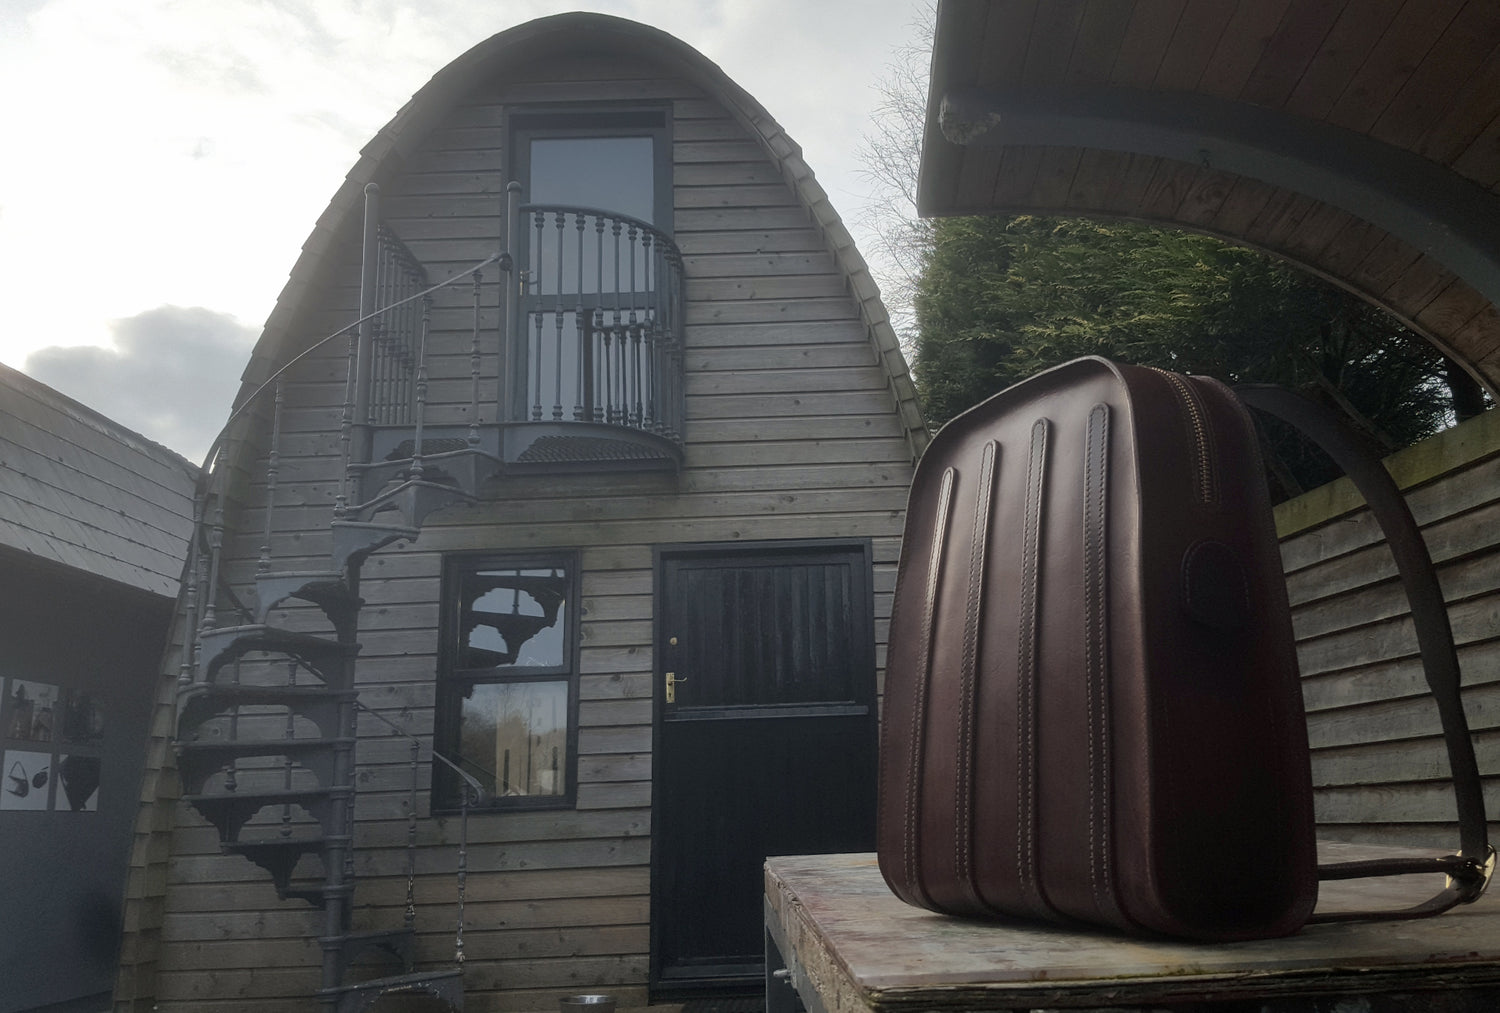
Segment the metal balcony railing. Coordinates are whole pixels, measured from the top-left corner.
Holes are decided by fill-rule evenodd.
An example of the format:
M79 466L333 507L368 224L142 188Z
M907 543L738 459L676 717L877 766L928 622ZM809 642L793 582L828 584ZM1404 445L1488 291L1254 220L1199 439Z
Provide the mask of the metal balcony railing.
M682 257L669 236L648 223L622 214L592 208L534 204L520 206L511 245L526 273L512 324L512 421L592 423L638 430L679 442L682 422Z

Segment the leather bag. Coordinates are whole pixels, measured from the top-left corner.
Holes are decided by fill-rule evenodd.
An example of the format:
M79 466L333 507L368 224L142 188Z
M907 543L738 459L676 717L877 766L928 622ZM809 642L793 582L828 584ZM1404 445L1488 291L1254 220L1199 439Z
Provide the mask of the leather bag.
M877 840L880 868L892 891L911 904L958 915L1033 917L1205 940L1262 938L1293 933L1313 915L1319 879L1443 870L1451 877L1441 896L1399 915L1430 914L1479 895L1492 867L1476 765L1458 697L1458 673L1445 611L1421 537L1388 475L1310 403L1274 390L1246 391L1245 398L1303 428L1352 475L1385 527L1412 596L1424 659L1448 731L1464 843L1460 856L1317 868L1306 728L1287 596L1254 424L1241 398L1218 381L1087 358L1046 371L995 396L944 426L922 456L910 495L890 633L882 727Z

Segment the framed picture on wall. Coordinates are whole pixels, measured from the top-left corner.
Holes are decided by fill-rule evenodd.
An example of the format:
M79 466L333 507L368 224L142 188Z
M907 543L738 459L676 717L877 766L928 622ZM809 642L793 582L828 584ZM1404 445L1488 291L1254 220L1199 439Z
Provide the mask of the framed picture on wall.
M0 810L47 810L53 788L53 755L47 752L7 749L0 760L3 770L0 787Z
M5 738L15 741L50 742L54 737L60 706L60 688L54 684L18 679L9 679L6 688L4 726Z
M75 744L95 744L103 741L105 732L105 721L104 710L98 697L92 693L74 688L63 688L61 696L61 705L57 728L60 741Z
M101 768L101 757L75 754L62 755L57 764L57 780L55 809L79 812L94 812L98 809Z

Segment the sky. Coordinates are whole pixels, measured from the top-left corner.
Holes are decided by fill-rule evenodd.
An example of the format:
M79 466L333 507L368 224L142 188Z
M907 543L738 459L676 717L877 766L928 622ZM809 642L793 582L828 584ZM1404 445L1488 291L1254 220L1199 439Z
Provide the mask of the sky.
M364 145L433 74L485 38L531 19L582 7L540 0L0 0L0 212L0 360L198 462L225 417L249 352L309 233ZM858 242L860 210L870 190L856 151L880 99L878 85L900 46L914 36L920 0L612 0L585 8L651 24L694 46L760 101L795 141Z

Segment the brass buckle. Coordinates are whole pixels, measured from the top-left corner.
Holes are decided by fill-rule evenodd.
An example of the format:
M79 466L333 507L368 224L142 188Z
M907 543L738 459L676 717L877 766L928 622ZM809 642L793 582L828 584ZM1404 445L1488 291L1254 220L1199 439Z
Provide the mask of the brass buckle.
M1476 860L1470 859L1468 864L1474 873L1474 878L1465 877L1462 884L1464 894L1461 903L1472 903L1480 898L1486 891L1494 875L1497 863L1497 851L1495 845L1489 844L1486 857L1482 863ZM1450 875L1446 877L1446 887L1452 889L1457 885L1454 876Z

